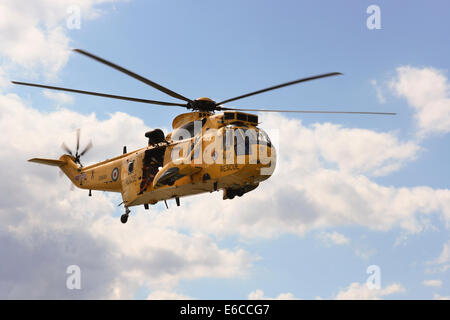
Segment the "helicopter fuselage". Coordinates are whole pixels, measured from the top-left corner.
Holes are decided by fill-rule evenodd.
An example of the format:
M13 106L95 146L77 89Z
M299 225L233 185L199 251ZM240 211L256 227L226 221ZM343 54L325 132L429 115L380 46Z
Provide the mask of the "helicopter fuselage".
M275 151L266 133L257 127L257 116L238 112L227 112L218 115L202 112L193 112L180 115L173 120L174 131L168 134L163 141L148 146L90 166L82 167L75 164L74 158L69 155L63 155L59 160L67 164L60 167L77 187L84 189L121 192L125 207L153 204L164 200L220 190L224 191L223 199L232 199L256 188L260 182L270 177L275 169L276 159Z

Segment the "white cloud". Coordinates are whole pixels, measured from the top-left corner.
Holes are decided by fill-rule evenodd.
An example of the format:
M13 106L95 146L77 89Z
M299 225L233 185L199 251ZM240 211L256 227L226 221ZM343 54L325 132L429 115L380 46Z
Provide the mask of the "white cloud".
M248 299L251 300L294 300L296 299L292 293L282 293L277 296L278 297L272 298L268 297L264 295L264 292L260 289L256 289L258 290L253 291L248 295Z
M390 285L383 289L369 289L365 283L363 284L356 282L352 283L346 288L338 292L338 293L335 297L336 300L379 300L385 297L390 295L404 293L405 291L402 285L395 283Z
M71 95L60 92L56 92L48 90L43 90L43 95L47 98L56 102L57 104L62 105L66 105L73 104L74 100L74 97Z
M0 55L5 58L4 64L8 63L10 69L21 70L19 71L33 77L42 72L48 78L55 78L57 74L66 63L70 54L69 46L70 42L66 21L69 17L67 10L72 6L79 6L81 14L81 19L92 19L98 17L100 12L98 5L118 0L53 0L27 1L3 0L0 4L0 34L2 34L2 45L0 49Z
M349 129L330 124L317 124L306 127L298 120L288 119L279 115L260 115L265 127L279 129L278 159L277 167L273 176L263 183L254 191L232 201L223 201L219 193L183 199L183 207L170 209L167 214L158 218L156 223L168 226L177 226L221 236L237 234L244 238L270 238L285 233L289 233L301 235L310 230L348 226L363 226L373 230L388 230L398 227L407 233L417 233L429 228L428 216L435 214L448 224L450 220L450 189L434 189L426 186L410 187L388 187L375 183L368 176L398 168L415 158L419 146L411 142L400 142L393 133L379 133L362 129Z
M3 45L0 54L6 57L12 63L20 66L24 68L35 68L40 67L46 70L46 74L49 76L59 71L62 66L66 63L69 55L68 48L69 40L65 34L64 28L53 23L45 29L39 26L40 22L46 24L35 10L37 4L32 4L30 8L23 5L19 5L17 1L3 1L0 5L0 33L6 36L2 40Z
M371 248L368 246L364 244L356 243L355 245L354 254L361 259L365 261L367 261L378 252L377 251L375 248Z
M243 249L236 248L232 250L219 248L217 244L207 236L199 234L189 235L182 234L176 230L167 229L159 227L152 227L152 219L146 213L133 216L125 227L117 219L109 216L97 219L88 230L93 237L111 244L109 252L125 262L126 269L122 274L128 279L133 280L137 283L141 282L149 287L161 288L165 285L172 287L176 285L180 279L193 279L206 277L233 278L245 275L249 269L254 258ZM129 235L132 229L133 236Z
M376 92L377 98L380 104L384 104L386 101L386 100L383 93L381 86L378 85L377 81L373 79L373 80L370 81L371 85L375 88Z
M431 273L436 272L444 272L450 269L450 240L445 243L444 243L442 251L438 258L435 259L427 262L426 264L430 267L426 270Z
M0 93L5 90L5 89L9 87L10 81L9 83L8 77L6 72L2 66L0 66Z
M447 241L449 242L445 243L442 251L440 255L434 262L438 264L445 264L450 262L450 241Z
M393 133L379 133L369 130L356 128L352 129L344 128L342 126L329 123L323 124L316 124L310 129L315 143L316 151L320 157L327 162L336 164L341 171L357 174L363 174L377 176L385 175L398 170L407 162L414 160L421 148L416 143L411 141L401 143Z
M115 206L121 202L120 195L96 192L91 199L81 190L69 192L65 180L59 179L55 168L26 163L27 159L34 156L57 157L63 152L58 148L64 139L68 144L75 140L74 129L81 126L83 142L88 136L94 140L94 147L84 160L90 162L120 153L123 143L129 144L131 150L146 144L143 133L149 129L142 120L122 113L114 113L106 120L98 120L94 114L84 115L63 109L48 113L42 113L25 105L15 94L0 95L0 125L2 132L0 142L4 147L0 149L1 180L10 182L1 186L0 191L3 195L0 207L0 255L5 258L0 271L0 298L133 298L140 287L145 287L156 295L173 291L181 279L212 278L233 278L245 276L256 257L239 248L227 249L219 247L209 236L198 233L181 233L174 228L155 225L156 216L136 211L126 226L122 225L115 213ZM65 290L67 265L79 265L82 273L82 291Z
M330 246L330 244L341 245L347 245L350 243L350 239L346 237L346 236L335 231L333 232L323 232L318 235L319 239L320 239Z
M278 115L267 115L260 117L268 128L281 128L279 151L280 159L275 176L242 199L223 202L218 194L183 199L183 207L169 210L164 216L152 215L135 208L133 216L125 227L113 217L115 205L121 201L119 196L94 192L94 197L88 201L86 193L79 191L68 193L65 182L58 180L54 169L29 164L24 161L33 156L58 157L60 142L73 146L75 128L81 127L84 144L92 137L95 148L83 159L88 162L103 160L121 151L123 145L127 144L130 150L145 144L143 134L147 129L142 120L123 113L116 113L104 121L98 120L94 114L84 115L64 109L46 114L25 106L17 95L0 95L0 125L2 129L0 156L2 168L1 180L11 182L0 188L0 193L8 196L1 199L0 218L1 255L20 262L8 264L0 270L0 297L18 298L81 297L131 298L142 285L152 291L149 297L185 297L174 290L179 280L206 277L240 277L248 271L256 258L240 248L222 249L207 234L222 235L237 234L243 237L270 237L285 233L303 234L309 230L346 225L360 225L381 231L397 227L416 233L425 228L421 217L436 211L448 222L450 218L450 190L437 190L427 187L405 188L384 187L373 182L368 177L390 174L416 158L421 149L415 142L399 140L394 133L380 133L363 129L350 129L328 123L304 127L300 121L287 119ZM68 5L79 4L82 10L82 19L99 16L97 6L105 0L23 2L10 0L0 2L0 33L8 36L3 39L0 54L5 61L0 70L0 87L7 87L7 74L15 70L34 76L39 73L53 79L67 62L70 42L65 25ZM65 283L65 267L78 262L83 272L83 293L69 292L61 285ZM449 96L438 90L431 95L434 102L431 108L442 116ZM446 122L425 118L424 127L429 130L430 123L445 132ZM401 287L393 285L377 293L377 297L401 291ZM361 286L353 284L340 296L355 294ZM400 95L409 97L409 91L402 86L394 86ZM276 298L289 299L294 298L291 293L283 293ZM248 295L265 297L260 289ZM190 233L180 233L177 228L189 229ZM418 100L419 107L428 100ZM430 77L439 83L443 79Z
M26 159L37 156L56 158L62 153L59 147L63 141L74 148L75 128L82 128L82 145L92 138L95 147L84 159L85 163L102 160L120 153L124 144L131 150L147 144L143 135L148 129L141 120L123 113L115 113L102 122L94 114L84 115L64 109L45 114L25 105L16 94L0 94L0 142L3 146L0 152L1 178L9 182L0 189L3 195L0 208L0 238L2 245L0 255L10 262L0 268L0 298L133 298L139 288L145 287L152 292L148 298L184 296L176 293L174 289L180 279L206 277L240 277L247 273L255 257L240 248L222 249L210 238L201 234L183 234L171 228L153 226L153 217L137 212L125 228L115 216L115 206L122 201L117 194L93 192L93 197L88 199L85 191L68 192L67 181L58 178L57 169L27 163ZM68 59L70 42L66 27L67 7L79 4L83 19L99 17L98 4L113 1L97 0L54 0L26 2L8 0L0 2L0 33L4 35L1 48L0 90L9 86L10 73L30 77L44 74L47 78L55 78ZM82 274L82 291L65 289L67 265L79 264ZM68 95L44 92L45 96L63 104L72 102Z
M441 287L442 285L442 281L438 279L431 279L429 280L425 280L423 281L423 285L429 287Z
M429 67L421 68L417 68L409 66L398 67L396 78L392 80L390 85L396 94L407 99L409 105L414 109L419 128L419 135L423 137L429 134L436 133L445 133L450 132L450 85L447 78L442 71Z
M434 294L433 299L436 300L450 300L450 296L441 296L438 294Z

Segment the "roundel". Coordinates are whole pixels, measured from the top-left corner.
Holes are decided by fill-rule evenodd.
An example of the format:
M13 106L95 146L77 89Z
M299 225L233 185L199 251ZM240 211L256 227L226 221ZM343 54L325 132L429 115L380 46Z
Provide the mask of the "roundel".
M116 167L112 170L111 177L113 181L117 181L119 176L119 169Z

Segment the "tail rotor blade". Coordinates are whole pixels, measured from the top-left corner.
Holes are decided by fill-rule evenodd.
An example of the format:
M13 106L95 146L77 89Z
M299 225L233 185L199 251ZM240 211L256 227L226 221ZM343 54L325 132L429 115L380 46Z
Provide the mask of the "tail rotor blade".
M92 140L90 140L88 144L84 147L84 148L80 153L80 143L81 129L78 128L76 131L76 151L74 154L67 145L63 142L61 146L61 147L66 153L74 158L74 162L78 164L82 167L84 167L83 166L80 161L81 156L85 154L93 147Z
M85 154L93 147L92 140L90 140L90 142L88 144L80 154L80 156L83 156Z
M78 128L76 132L76 156L78 156L79 147L80 141L80 129Z
M68 146L63 142L61 146L62 149L67 153L72 156L74 156L72 152Z

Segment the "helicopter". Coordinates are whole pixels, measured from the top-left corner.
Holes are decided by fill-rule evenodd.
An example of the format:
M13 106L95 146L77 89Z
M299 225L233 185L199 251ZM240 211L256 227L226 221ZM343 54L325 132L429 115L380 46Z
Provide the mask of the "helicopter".
M172 123L173 131L166 135L161 129L155 129L144 133L149 142L142 148L128 152L125 145L122 154L110 159L84 167L80 160L93 146L92 140L80 151L80 128L76 133L76 148L74 153L64 142L61 147L66 152L58 159L34 158L27 160L35 163L59 167L76 187L89 190L89 197L96 190L121 193L125 212L120 219L122 223L127 223L130 212L130 207L143 205L146 210L161 201L167 206L166 200L174 198L178 207L181 197L222 190L224 200L240 197L258 187L259 183L267 179L273 174L276 164L276 150L266 132L259 126L258 115L252 112L264 112L395 115L389 112L336 111L249 109L223 106L227 103L291 85L323 78L343 75L339 71L307 77L262 89L217 102L205 97L190 99L120 66L81 49L74 49L73 51L97 61L136 79L182 102L169 102L152 100L17 81L12 81L13 84L69 92L156 105L182 107L191 111L176 116Z

